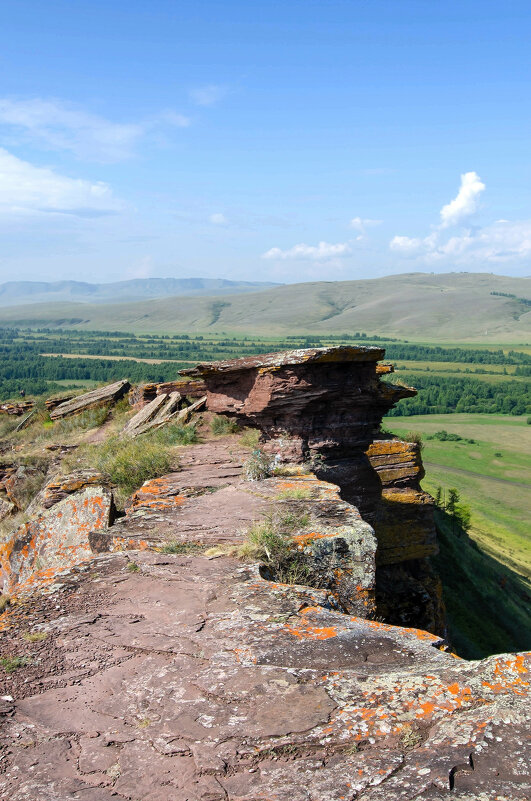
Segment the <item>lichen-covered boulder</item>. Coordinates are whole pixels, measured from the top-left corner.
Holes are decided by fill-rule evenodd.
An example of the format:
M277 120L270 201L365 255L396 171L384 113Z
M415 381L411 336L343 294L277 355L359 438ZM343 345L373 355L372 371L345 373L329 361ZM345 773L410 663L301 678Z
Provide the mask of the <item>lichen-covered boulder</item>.
M75 473L53 481L40 494L33 505L31 517L11 535L9 539L0 545L0 576L4 592L8 594L19 593L52 580L56 574L92 556L89 541L89 532L107 528L112 520L113 508L113 496L107 482L102 475L93 471Z

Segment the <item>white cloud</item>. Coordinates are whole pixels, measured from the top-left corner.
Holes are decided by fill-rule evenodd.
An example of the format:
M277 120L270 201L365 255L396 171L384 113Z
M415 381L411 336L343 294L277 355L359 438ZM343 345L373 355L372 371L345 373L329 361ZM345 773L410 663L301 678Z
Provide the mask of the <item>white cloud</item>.
M80 216L97 216L117 212L122 205L113 197L111 189L106 183L75 179L59 174L49 168L37 167L14 156L4 149L0 147L0 215L14 215L44 213L54 213L72 214Z
M444 240L439 230L422 239L396 235L390 242L390 249L408 258L421 258L425 262L432 263L446 261L455 265L472 267L476 264L521 262L531 257L531 220L525 220L512 222L500 220L482 228L466 230Z
M461 175L461 184L457 196L449 203L442 208L440 213L441 219L441 227L444 228L458 224L471 215L477 210L480 194L484 191L486 187L476 172L472 171Z
M423 263L446 263L471 269L490 263L521 263L531 257L531 220L511 221L501 219L482 227L463 226L463 222L477 210L479 196L485 189L485 185L474 171L461 175L461 187L455 199L441 209L441 223L433 227L431 233L423 238L404 236L394 236L389 243L390 249L405 258L422 260ZM455 233L450 233L447 229L454 226Z
M332 244L322 241L316 246L312 246L302 243L298 244L287 250L283 250L277 247L272 248L263 254L262 258L279 260L296 259L316 261L327 261L334 258L348 255L352 252L348 243L342 243Z
M213 106L222 100L229 92L228 87L220 85L211 84L198 87L190 91L189 94L192 100L196 105L203 106Z
M151 131L162 126L185 127L191 122L188 118L169 110L164 111L155 117L136 123L116 123L56 100L45 100L37 98L26 100L15 100L7 98L0 98L0 126L5 129L15 131L18 142L22 138L46 149L71 152L80 158L105 162L120 161L132 157L140 141Z
M228 225L228 220L223 213L215 213L210 215L209 219L212 224L219 225Z
M394 236L390 243L390 249L396 251L409 255L418 253L422 249L423 243L421 239L404 236Z
M364 234L368 228L374 227L379 225L383 222L381 220L369 219L364 219L358 216L353 218L349 223L349 227L357 231L362 234Z

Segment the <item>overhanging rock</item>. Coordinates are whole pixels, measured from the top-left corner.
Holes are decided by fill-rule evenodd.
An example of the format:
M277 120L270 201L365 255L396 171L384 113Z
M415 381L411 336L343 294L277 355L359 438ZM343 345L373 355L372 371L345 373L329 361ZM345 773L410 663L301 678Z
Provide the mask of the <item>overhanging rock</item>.
M261 432L261 448L274 456L277 462L312 462L314 470L319 477L341 486L342 498L356 505L368 520L374 513L381 494L380 483L365 454L384 415L399 399L416 395L416 389L383 383L377 373L377 362L383 358L385 352L382 348L342 346L296 350L200 365L180 372L185 375L202 379L206 385L207 407L210 411L236 416L243 424L256 426Z

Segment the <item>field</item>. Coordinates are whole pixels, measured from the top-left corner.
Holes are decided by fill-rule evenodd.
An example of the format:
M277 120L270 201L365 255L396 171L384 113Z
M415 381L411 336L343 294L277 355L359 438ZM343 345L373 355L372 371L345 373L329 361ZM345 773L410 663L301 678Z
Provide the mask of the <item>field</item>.
M413 416L406 418L387 418L383 424L401 437L415 431L423 436L423 459L426 471L423 487L433 495L440 485L443 489L456 488L472 511L472 526L470 534L483 550L524 576L531 577L531 554L529 532L529 500L531 489L531 426L526 424L526 417L495 415L449 414ZM464 438L460 441L444 441L428 438L441 430Z

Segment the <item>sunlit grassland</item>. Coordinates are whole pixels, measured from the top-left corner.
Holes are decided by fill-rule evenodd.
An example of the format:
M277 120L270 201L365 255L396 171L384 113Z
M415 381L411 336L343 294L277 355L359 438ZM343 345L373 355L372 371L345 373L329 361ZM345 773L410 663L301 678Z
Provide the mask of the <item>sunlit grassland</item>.
M424 441L423 459L426 471L423 487L433 495L439 486L446 488L455 487L472 510L472 528L470 534L485 551L518 572L529 577L531 573L531 553L529 531L529 501L531 486L531 426L526 425L526 418L498 415L462 414L422 415L405 418L387 418L384 424L388 430L403 436L412 431L422 433ZM458 434L467 439L474 439L475 443L429 440L427 436L441 430Z

